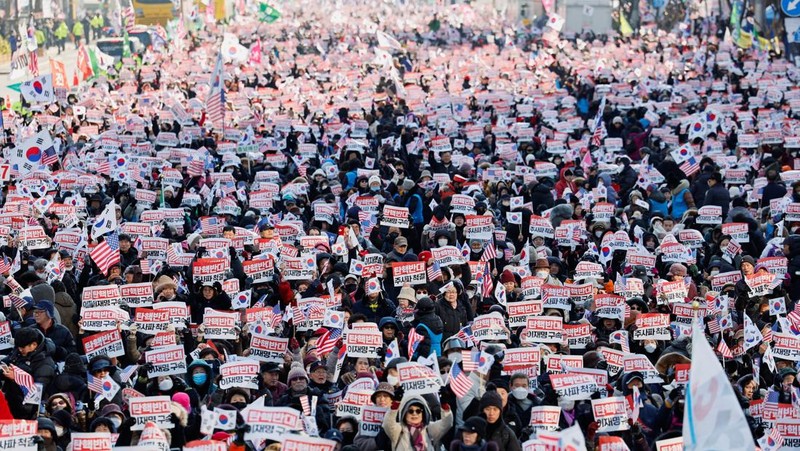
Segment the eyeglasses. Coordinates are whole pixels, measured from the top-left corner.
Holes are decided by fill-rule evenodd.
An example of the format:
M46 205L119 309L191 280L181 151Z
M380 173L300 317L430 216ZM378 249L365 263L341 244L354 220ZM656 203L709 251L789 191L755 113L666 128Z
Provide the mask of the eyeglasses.
M638 306L630 306L631 311L632 310L641 311L642 309Z
M423 412L423 410L419 408L409 408L407 412L411 414L422 414Z

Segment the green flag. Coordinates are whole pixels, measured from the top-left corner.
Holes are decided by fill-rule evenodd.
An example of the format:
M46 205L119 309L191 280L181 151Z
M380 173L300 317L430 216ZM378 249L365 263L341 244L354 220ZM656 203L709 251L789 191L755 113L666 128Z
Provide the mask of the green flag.
M122 53L123 58L130 58L131 56L130 46L130 42L128 34L126 29L123 35L123 55Z
M281 13L274 7L267 3L259 3L259 18L260 22L273 23L281 17Z

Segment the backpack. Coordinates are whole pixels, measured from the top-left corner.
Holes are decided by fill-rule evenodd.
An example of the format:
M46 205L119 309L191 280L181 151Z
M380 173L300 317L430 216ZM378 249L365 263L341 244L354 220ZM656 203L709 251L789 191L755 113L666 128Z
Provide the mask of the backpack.
M443 333L434 334L430 328L426 325L420 322L417 327L418 328L422 327L425 331L431 341L430 347L431 351L436 353L437 357L441 357L442 349L441 345Z

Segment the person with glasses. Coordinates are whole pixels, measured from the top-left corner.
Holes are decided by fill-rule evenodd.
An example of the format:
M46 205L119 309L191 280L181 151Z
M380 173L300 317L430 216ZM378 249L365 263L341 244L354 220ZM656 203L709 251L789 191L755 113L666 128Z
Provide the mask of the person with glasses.
M406 395L400 403L394 403L391 411L386 414L383 421L383 427L391 442L391 449L396 450L431 451L440 449L441 440L453 425L453 415L447 404L442 404L441 420L431 421L431 412L426 401L419 395Z

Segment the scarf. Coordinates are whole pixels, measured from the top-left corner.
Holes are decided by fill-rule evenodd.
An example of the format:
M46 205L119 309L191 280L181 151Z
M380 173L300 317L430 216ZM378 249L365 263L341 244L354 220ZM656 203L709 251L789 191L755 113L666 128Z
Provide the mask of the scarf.
M408 425L411 435L411 442L412 446L415 451L425 451L426 447L423 435L424 427L424 423L420 423L416 425Z

